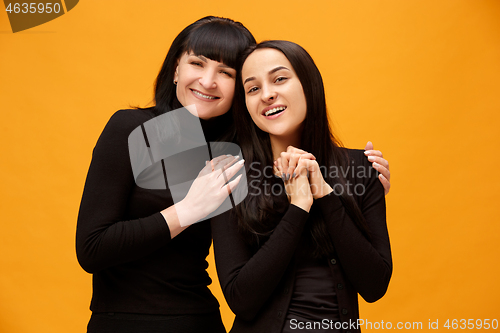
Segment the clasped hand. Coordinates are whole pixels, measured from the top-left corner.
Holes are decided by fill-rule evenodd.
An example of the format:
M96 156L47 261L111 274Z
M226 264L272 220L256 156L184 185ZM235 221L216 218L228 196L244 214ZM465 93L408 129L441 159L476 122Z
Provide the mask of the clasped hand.
M319 166L314 155L302 150L289 145L286 152L282 152L279 158L274 162L275 170L281 177L286 185L291 180L295 179L305 171L310 186L311 194L314 199L318 199L332 192L332 188L324 179ZM382 153L377 150L373 150L373 144L369 141L365 148L365 154L376 170L380 173L379 178L384 188L386 196L390 188L390 178L389 165L388 161L384 159Z
M303 177L307 179L309 185L310 193L312 199L318 199L328 194L332 191L331 187L324 179L319 166L314 155L303 150L290 146L289 145L286 152L282 152L279 157L274 163L275 167L278 171L286 185L298 178Z

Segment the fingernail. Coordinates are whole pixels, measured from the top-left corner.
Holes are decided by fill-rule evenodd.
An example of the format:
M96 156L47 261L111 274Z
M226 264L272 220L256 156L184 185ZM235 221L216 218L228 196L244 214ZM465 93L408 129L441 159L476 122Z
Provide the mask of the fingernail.
M373 156L368 156L368 160L370 161L374 161L375 159L375 157Z
M380 165L378 163L374 162L373 163L373 167L374 167L378 168Z
M286 176L286 177L287 182L290 178L290 174L287 173Z
M366 155L369 155L369 151L364 151L365 156Z
M286 176L285 173L282 173L282 178L284 182L286 180Z
M236 163L243 164L244 164L245 160L243 159L239 161Z
M296 177L296 173L294 172L292 176L292 178L295 178Z

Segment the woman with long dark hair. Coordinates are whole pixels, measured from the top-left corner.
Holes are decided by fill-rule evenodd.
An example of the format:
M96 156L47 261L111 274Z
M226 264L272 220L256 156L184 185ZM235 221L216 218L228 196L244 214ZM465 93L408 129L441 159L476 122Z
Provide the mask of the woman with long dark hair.
M386 222L384 189L363 151L343 148L330 130L322 78L313 60L303 48L294 43L283 41L267 41L250 48L243 58L244 63L238 77L233 115L247 171L248 197L233 210L212 219L215 256L218 275L226 300L236 316L231 332L304 332L359 331L355 321L359 318L357 295L361 295L367 302L373 302L385 295L392 272L391 252Z

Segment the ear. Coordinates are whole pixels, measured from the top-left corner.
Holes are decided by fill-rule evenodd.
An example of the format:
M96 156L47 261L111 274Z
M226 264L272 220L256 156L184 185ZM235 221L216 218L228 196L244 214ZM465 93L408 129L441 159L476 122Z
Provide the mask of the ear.
M178 77L179 67L178 62L177 60L177 64L174 74L174 81L178 81Z

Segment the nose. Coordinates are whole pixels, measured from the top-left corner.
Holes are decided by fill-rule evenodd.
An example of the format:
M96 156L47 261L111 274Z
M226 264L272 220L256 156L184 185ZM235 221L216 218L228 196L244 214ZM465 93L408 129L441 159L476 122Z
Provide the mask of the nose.
M275 102L278 96L277 92L271 87L267 85L266 85L262 87L262 100L267 103L271 103Z
M199 82L204 88L208 89L212 89L216 88L217 84L216 83L216 71L212 69L207 69L207 70L203 72L202 76L200 77Z

